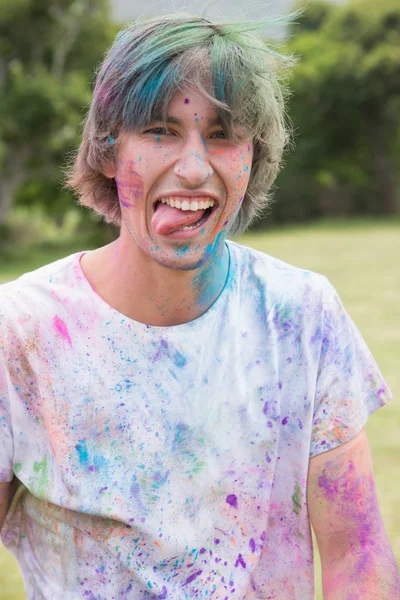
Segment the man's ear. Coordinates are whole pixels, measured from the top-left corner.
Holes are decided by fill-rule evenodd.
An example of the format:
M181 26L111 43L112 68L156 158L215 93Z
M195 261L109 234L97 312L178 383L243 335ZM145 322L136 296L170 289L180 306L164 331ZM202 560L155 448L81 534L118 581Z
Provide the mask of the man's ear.
M103 173L107 178L111 179L115 178L116 172L116 168L114 162L108 161L107 162L103 164Z

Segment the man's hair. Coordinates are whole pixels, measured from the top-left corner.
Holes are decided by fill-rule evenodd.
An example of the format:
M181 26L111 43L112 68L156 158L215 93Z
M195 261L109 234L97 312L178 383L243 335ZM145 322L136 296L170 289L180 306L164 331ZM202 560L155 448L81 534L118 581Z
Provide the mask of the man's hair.
M282 74L293 61L290 57L277 53L253 32L279 21L268 21L232 23L213 23L204 18L177 14L137 21L119 33L98 70L93 99L86 119L81 146L67 171L66 187L75 191L81 204L93 209L103 216L106 222L120 224L121 212L115 180L106 177L103 172L103 165L114 162L118 148L118 137L121 131L135 132L155 121L164 121L171 98L187 84L193 84L215 105L225 134L235 140L235 132L244 128L245 136L253 139L254 152L248 188L235 221L230 228L231 233L241 232L258 216L262 214L269 201L268 193L278 173L285 145L288 139L284 106L285 90Z

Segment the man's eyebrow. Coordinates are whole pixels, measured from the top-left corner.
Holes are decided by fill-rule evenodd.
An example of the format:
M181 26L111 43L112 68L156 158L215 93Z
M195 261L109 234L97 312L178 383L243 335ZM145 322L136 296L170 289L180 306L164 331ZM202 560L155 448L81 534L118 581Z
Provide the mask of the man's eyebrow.
M221 126L221 121L219 117L217 116L215 117L214 117L208 121L208 125L211 127L214 126Z
M181 120L171 115L166 115L165 119L165 123L173 124L178 126L182 124Z

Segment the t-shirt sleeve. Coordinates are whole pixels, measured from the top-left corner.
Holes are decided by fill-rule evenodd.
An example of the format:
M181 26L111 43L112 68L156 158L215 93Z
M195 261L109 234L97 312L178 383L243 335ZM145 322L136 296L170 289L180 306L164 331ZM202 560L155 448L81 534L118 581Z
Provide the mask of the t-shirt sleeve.
M336 291L326 278L322 303L321 347L314 404L313 426L311 438L310 457L314 456L343 444L357 435L364 427L370 414L388 402L392 395L373 357L361 335L345 309Z
M13 478L13 440L10 409L9 402L9 377L1 357L0 355L0 482L10 482Z

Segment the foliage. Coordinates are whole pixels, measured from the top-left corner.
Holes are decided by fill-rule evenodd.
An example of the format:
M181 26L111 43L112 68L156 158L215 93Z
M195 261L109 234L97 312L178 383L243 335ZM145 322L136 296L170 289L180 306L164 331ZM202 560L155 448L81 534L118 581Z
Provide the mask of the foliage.
M397 0L351 0L342 6L319 0L311 0L299 22L291 25L284 50L299 57L291 84L293 90L288 111L293 125L295 150L287 154L285 168L278 178L274 204L260 227L273 223L305 220L325 215L392 214L399 211L400 131L400 6ZM0 225L4 225L13 206L42 206L61 226L66 212L75 209L71 195L62 190L62 169L67 157L79 144L82 120L91 97L91 81L96 67L119 27L111 21L108 0L0 0Z
M291 217L304 219L324 214L383 213L396 213L399 209L398 199L400 151L400 6L390 0L384 0L378 4L369 0L364 0L339 6L318 1L311 4L299 25L299 33L292 24L287 50L301 58L295 70L292 85L293 91L289 112L295 131L296 151L288 159L288 165L278 180L277 205L272 212L274 220L285 220L289 211Z
M80 125L91 96L91 76L102 55L114 36L116 28L110 21L108 3L104 0L0 0L0 223L4 222L15 199L22 203L43 203L52 213L62 216L69 197L60 191L62 178L61 165L65 162L66 154L79 144Z

